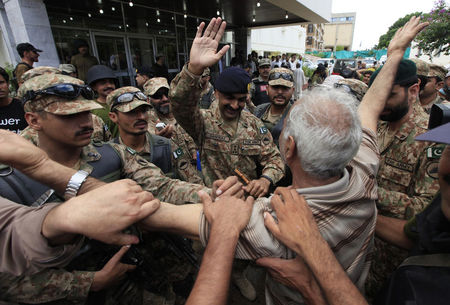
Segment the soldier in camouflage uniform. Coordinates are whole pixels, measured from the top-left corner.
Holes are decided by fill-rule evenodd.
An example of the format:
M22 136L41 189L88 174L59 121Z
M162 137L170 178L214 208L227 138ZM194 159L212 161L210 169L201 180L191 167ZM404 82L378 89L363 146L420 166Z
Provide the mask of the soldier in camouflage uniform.
M361 101L368 89L368 86L363 82L356 79L340 79L335 85L335 87L338 87L344 89L345 91L354 95L358 102L362 102Z
M253 105L257 107L262 104L269 103L270 101L267 90L269 77L269 73L271 69L271 64L270 59L266 58L261 58L258 63L258 68L259 76L251 81L250 86L250 98Z
M275 68L270 71L267 91L271 103L262 104L256 107L254 115L262 120L264 124L271 133L275 143L278 147L278 141L283 125L284 119L293 103L292 97L294 92L294 81L293 83L294 76L292 70L285 68Z
M201 83L202 91L200 95L199 103L199 107L202 109L206 109L210 108L210 105L216 101L214 93L214 88L212 84L210 82L211 77L210 74L210 69L206 68L203 73L201 77Z
M166 166L160 167L163 172L170 177L197 184L204 184L195 166L191 162L191 158L171 140L164 138L152 135L147 131L150 106L146 96L137 87L122 87L109 94L106 101L111 110L110 115L111 120L119 126L119 136L114 142L126 145L137 152L142 157L158 166L158 163L152 161L151 151L153 151L151 145L156 145L157 140L163 143L168 142L171 149L168 162L172 164L169 170ZM120 98L125 98L123 102L116 102Z
M172 112L168 97L169 85L166 78L161 77L157 77L151 79L144 84L144 93L149 97L150 103L153 107L150 112L148 129L150 133L169 138L182 150L182 154L189 156L191 164L195 165L197 157L197 147L191 136L187 134L185 130L178 123ZM162 129L157 129L156 124L161 122L166 124L166 127Z
M84 86L82 81L68 76L56 74L45 74L29 80L23 84L26 116L31 126L38 130L40 148L47 152L50 157L67 166L86 171L92 176L107 182L130 177L161 200L178 204L200 202L197 191L202 190L209 192L205 187L168 178L155 166L139 156L135 151L118 144L90 143L92 131L92 119L89 111L101 107L91 99L91 92ZM95 252L80 253L71 263L67 270L87 270L83 271L46 270L35 275L20 278L2 275L2 291L8 290L9 300L16 296L20 301L33 300L33 296L41 296L39 303L58 300L64 304L72 302L79 303L106 304L142 304L149 294L146 284L150 284L156 294L165 293L170 285L157 283L153 287L150 282L160 280L156 278L148 282L139 277L135 281L133 276L124 274L130 267L117 261L107 269L107 285L100 285L96 280L98 272L115 250L110 250L111 255L105 256L101 242L94 246L87 240L85 245ZM144 270L151 270L156 267L147 264L159 261L151 259L142 260L149 266ZM57 195L47 196L47 201L62 200ZM88 290L104 288L96 294ZM32 202L20 202L28 206ZM72 91L67 90L68 85L72 86ZM60 84L66 85L60 91ZM49 293L39 293L47 289ZM146 303L153 304L150 298ZM142 270L140 266L137 270Z
M221 73L216 82L216 96L218 100L218 107L206 110L200 110L198 106L198 99L201 89L199 83L200 73L196 76L186 65L172 82L169 94L176 119L193 138L200 150L203 177L207 186L212 185L213 181L235 175L235 168L246 175L250 182L246 189L252 195L258 197L268 193L270 185L277 183L284 175L284 164L270 133L260 120L247 112L242 112L247 98L247 85L250 79L243 69L237 68L230 68ZM257 167L261 167L261 173L258 172Z
M437 170L439 159L443 149L443 145L426 142L414 141L415 137L427 131L428 116L416 101L419 90L419 86L415 64L408 60L402 60L399 66L392 92L380 117L381 122L378 126L378 139L380 154L380 166L377 178L378 186L378 196L377 205L379 217L403 219L409 219L422 210L429 204L439 188ZM406 251L375 238L374 258L366 285L368 297L373 297L387 278L407 256ZM376 78L379 69L373 74L370 84Z
M112 138L110 132L108 128L101 118L94 114L92 114L93 127L94 129L92 136L92 141L108 141ZM61 70L54 67L48 66L41 66L32 69L24 73L22 77L23 81L26 81L34 77L45 74L62 74ZM38 141L37 132L33 129L28 127L22 131L21 135L32 142L36 145L38 145ZM18 93L18 98L22 98L26 92L24 90L19 88Z

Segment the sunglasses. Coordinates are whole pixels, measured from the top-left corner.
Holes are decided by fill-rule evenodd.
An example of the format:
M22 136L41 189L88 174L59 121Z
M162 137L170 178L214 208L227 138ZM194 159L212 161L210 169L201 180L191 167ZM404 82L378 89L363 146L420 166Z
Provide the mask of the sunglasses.
M151 98L156 99L162 99L164 95L165 96L168 97L169 92L168 88L167 90L157 91L155 94L151 95Z
M145 101L147 100L147 96L143 93L141 91L138 91L134 92L130 92L124 93L115 98L113 104L111 105L111 109L120 104L125 103L132 102L135 97L139 99L140 100Z
M68 99L74 99L81 95L85 98L90 100L94 98L94 92L89 86L85 85L79 85L67 83L58 84L47 88L42 90L30 90L26 92L22 100L22 102L24 105L27 101L35 99L38 95L51 95L61 97Z
M276 80L280 78L281 78L288 81L293 82L293 76L289 73L281 72L283 73L278 72L274 72L269 75L269 80Z

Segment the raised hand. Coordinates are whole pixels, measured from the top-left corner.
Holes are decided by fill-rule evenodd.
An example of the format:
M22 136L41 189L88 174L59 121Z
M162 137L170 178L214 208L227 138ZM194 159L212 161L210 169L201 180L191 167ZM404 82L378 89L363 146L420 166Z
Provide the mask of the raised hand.
M404 53L406 49L419 32L423 30L423 29L430 24L427 22L420 23L420 17L413 16L404 26L397 30L394 36L391 40L388 47L388 56L395 52L399 52Z
M190 51L190 55L188 67L189 71L197 75L201 75L204 69L217 63L220 59L229 49L229 45L224 46L220 51L217 51L218 46L226 27L226 22L220 18L213 18L203 33L205 25L203 21L199 26Z

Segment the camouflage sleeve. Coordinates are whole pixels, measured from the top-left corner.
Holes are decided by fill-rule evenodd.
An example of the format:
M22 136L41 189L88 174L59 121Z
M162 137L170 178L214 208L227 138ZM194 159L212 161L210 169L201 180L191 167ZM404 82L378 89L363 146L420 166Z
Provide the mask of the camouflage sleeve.
M246 107L249 111L250 113L254 114L254 113L256 109L256 107L250 98L249 97L246 101Z
M278 149L273 141L271 134L262 122L256 122L256 126L261 136L261 153L258 159L259 164L263 167L262 171L262 175L266 176L272 179L273 184L276 184L284 175L284 170L285 166Z
M198 102L201 92L200 81L200 76L196 76L189 72L186 65L185 65L182 70L171 83L169 93L174 115L177 121L183 128L194 140L197 145L200 146L204 123L202 114L201 114Z
M134 151L122 145L116 144L110 144L117 152L122 161L122 177L130 178L135 181L144 189L150 192L156 197L162 201L174 204L196 203L200 202L197 192L203 190L208 193L212 191L204 186L181 181L177 179L171 179L163 174L161 170L153 164L141 157Z
M111 131L110 133L109 129L102 119L98 116L94 114L92 114L93 127L94 131L91 137L92 140L95 141L107 142L111 140L112 138Z
M189 182L191 183L204 185L203 181L198 170L197 170L196 166L191 163L191 158L188 151L186 152L173 141L171 139L172 157L172 162L173 166L176 170L178 176L180 180Z
M96 272L79 271L69 272L63 269L47 269L30 276L14 276L3 273L0 274L0 293L2 301L28 303L42 303L60 300L64 300L64 304L79 303L84 303L87 297Z
M444 146L440 145L432 145L431 147L427 147L421 154L419 164L416 170L409 189L409 194L387 190L389 189L379 187L378 194L377 209L388 210L395 215L404 215L404 219L409 219L424 209L432 200L439 189L438 176L438 167L439 159L436 155L440 156L439 152L443 150Z
M254 83L253 80L252 80L249 86L250 86L249 92L250 94L250 98L253 104L255 95L256 88Z

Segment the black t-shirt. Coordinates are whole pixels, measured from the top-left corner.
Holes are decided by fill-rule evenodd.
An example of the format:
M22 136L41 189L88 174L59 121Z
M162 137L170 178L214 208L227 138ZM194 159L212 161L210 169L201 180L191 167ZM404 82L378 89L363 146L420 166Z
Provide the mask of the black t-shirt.
M28 125L24 117L25 113L21 102L17 99L13 99L11 103L4 107L0 107L0 129L5 129L14 132L18 134L24 129L28 126Z

